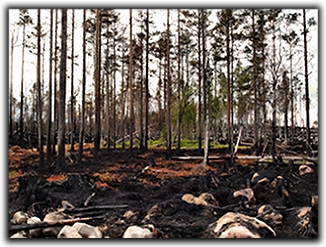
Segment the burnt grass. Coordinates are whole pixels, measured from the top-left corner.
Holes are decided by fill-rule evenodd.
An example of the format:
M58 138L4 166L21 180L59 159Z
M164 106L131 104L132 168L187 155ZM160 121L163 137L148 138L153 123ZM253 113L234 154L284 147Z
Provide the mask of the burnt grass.
M238 212L255 217L259 206L266 204L272 205L283 217L282 224L267 223L274 229L278 238L311 238L317 236L307 233L303 235L299 233L299 227L291 212L297 208L311 205L311 196L318 195L318 162L313 166L314 172L300 176L298 169L300 164L296 162L291 166L286 162L280 161L276 162L260 163L254 160L241 160L235 159L233 166L228 155L228 151L223 149L211 150L210 155L224 156L217 160L211 160L203 173L198 173L195 168L200 164L202 160L166 160L165 150L155 150L143 151L135 149L131 152L127 150L100 150L99 164L94 164L92 155L85 156L81 165L72 164L70 160L76 160L77 152L71 152L67 161L67 169L65 173L60 175L65 179L47 180L51 175L58 174L55 169L55 158L50 166L44 167L38 167L38 156L30 156L15 169L19 169L22 175L9 180L9 221L14 213L19 210L37 216L42 220L47 213L54 211L61 207L61 201L66 200L76 207L83 209L85 201L89 201L88 206L118 205L122 208L96 209L66 213L72 218L92 217L87 223L101 227L103 235L112 238L121 238L127 227L131 225L153 224L156 229L155 238L208 238L212 237L207 233L207 227L228 212ZM270 176L282 176L284 180L284 187L289 193L288 197L278 189L272 188L267 185L253 184L251 180L255 173L263 170ZM219 205L208 206L189 204L181 200L182 196L187 193L197 196L204 192L212 193ZM234 197L232 192L249 187L254 190L256 201L253 205L248 206L244 197ZM184 150L179 153L172 153L179 156L195 156L203 154L195 150ZM318 233L318 211L313 219L314 231ZM154 205L158 205L148 219L144 220L148 212ZM251 154L252 150L239 150L238 155ZM135 214L131 217L124 217L125 212L130 210Z

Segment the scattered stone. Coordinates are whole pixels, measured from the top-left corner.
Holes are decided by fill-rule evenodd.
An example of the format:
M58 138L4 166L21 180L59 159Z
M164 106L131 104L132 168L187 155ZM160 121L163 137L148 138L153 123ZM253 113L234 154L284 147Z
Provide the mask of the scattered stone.
M82 238L82 237L75 228L68 225L65 225L60 231L57 236L57 238Z
M96 227L89 225L85 223L76 222L72 227L76 229L79 234L84 238L102 238L102 234L100 230Z
M203 205L208 205L208 204L204 199L196 197L194 195L187 193L188 194L184 194L181 199L186 202L190 204Z
M262 215L263 214L262 218L264 221L268 221L269 223L276 224L282 224L282 220L283 218L282 214L276 212L273 207L269 204L265 204L267 205L262 205L258 210L258 215Z
M151 238L153 237L153 233L147 228L143 228L138 226L129 226L126 230L123 235L123 238Z
M254 198L254 193L253 189L249 188L244 188L246 189L239 190L234 192L233 195L235 197L237 197L242 196L247 198L247 202L251 204L252 204L256 202L255 196Z
M214 237L219 238L257 238L272 237L276 237L276 234L274 230L264 222L256 218L245 215L240 213L228 212L221 217L217 222L215 222L209 226L208 230L213 232Z
M39 237L42 231L40 228L35 228L37 229L30 229L29 231L29 235L33 238L35 238ZM38 217L34 216L30 218L28 218L27 223L28 224L33 224L42 222Z
M21 232L18 232L14 234L11 236L9 237L12 238L27 238L27 237L24 232L20 231Z
M303 166L302 164L299 168L299 172L300 176L310 173L313 173L314 171L311 167L305 164Z
M17 211L13 216L12 221L12 223L17 224L22 224L27 222L28 218L28 214L25 213L21 211Z
M62 212L50 212L44 217L43 222L50 222L67 219L68 217L67 215ZM59 233L62 228L62 226L57 226L59 227L52 227L44 228L43 230L43 234L49 237L56 237Z

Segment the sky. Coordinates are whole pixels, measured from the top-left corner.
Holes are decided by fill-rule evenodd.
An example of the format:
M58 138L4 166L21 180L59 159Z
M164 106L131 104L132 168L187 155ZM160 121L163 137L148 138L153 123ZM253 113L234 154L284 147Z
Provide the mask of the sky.
M312 38L308 44L310 54L314 54L315 58L311 61L312 67L311 65L308 71L312 73L309 77L309 89L311 102L310 105L310 124L312 125L314 121L318 120L318 43L318 32L317 27L312 27L310 35ZM75 10L75 17L76 22L75 31L75 55L79 55L79 66L75 66L74 70L75 77L78 81L81 79L82 68L81 64L82 52L81 37L82 33L82 29L80 25L82 18L82 11ZM28 92L35 80L36 56L31 53L26 48L25 53L25 80L26 80L24 92ZM14 97L18 98L20 93L21 67L21 46L18 46L14 50L14 71L13 79L15 87L14 93ZM301 126L305 126L305 105L303 100L300 100L301 104L298 108L297 115L297 124ZM155 15L154 21L160 31L166 27L162 24L166 22L166 11ZM11 9L9 12L9 24L18 21L19 9ZM129 9L120 9L121 15L121 21L127 24L129 20ZM307 11L307 16L314 16L318 22L318 9ZM46 18L46 22L49 23L49 11L42 11L42 18ZM33 18L34 22L33 27L36 23L36 10L29 10L30 14ZM68 13L68 33L71 33L71 28L70 13ZM48 61L45 57L45 78L48 78L47 74L48 68ZM155 94L155 85L151 87L151 95ZM69 86L69 80L68 78L67 95L70 95ZM137 17L137 11L133 10L133 17ZM18 45L21 43L21 35L19 35ZM8 46L10 46L10 36L8 36ZM70 65L70 60L68 60L68 68ZM44 25L44 28L48 29L47 25ZM125 32L129 33L128 28ZM156 80L153 77L151 81Z

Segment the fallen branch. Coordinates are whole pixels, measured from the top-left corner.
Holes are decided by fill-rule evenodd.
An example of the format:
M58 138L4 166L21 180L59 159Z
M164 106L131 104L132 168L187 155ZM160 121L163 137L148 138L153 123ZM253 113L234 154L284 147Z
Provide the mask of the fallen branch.
M99 206L93 206L78 208L67 208L62 211L65 213L67 213L82 212L95 210L110 209L126 208L129 206L127 205L101 205Z
M243 127L241 126L238 137L236 145L234 152L234 156L237 152L240 141Z

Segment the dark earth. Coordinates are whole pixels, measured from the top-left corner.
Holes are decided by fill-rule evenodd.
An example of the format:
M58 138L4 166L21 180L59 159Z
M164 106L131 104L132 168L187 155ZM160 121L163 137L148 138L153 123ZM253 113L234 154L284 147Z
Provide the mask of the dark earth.
M10 220L15 212L21 210L42 220L47 213L55 211L61 207L62 200L66 200L76 208L84 208L85 210L76 211L72 210L65 212L72 218L88 218L85 223L100 227L103 235L112 238L121 238L128 226L150 224L156 228L154 238L214 238L208 227L227 212L237 212L263 220L262 216L258 214L258 207L267 204L272 205L276 212L283 216L281 223L266 221L268 225L274 229L276 236L263 236L281 238L318 238L318 205L312 205L312 197L318 196L318 158L310 161L297 159L285 159L289 154L278 152L278 160L274 162L270 159L260 160L247 157L253 153L252 149L239 150L232 165L228 150L224 149L209 150L212 158L204 171L200 170L202 160L195 158L204 154L195 150L183 150L178 153L173 149L172 159L166 159L166 151L162 149L152 149L144 151L138 149L128 150L100 150L100 164L93 164L92 150L85 148L82 164L77 165L70 161L76 160L77 152L67 152L67 171L63 173L56 172L55 156L51 165L45 168L39 167L37 152L22 148L16 145L9 148L9 204L9 237L16 232ZM188 193L197 196L205 192L214 196L214 203L209 205L189 204L181 199L183 195ZM234 197L234 191L252 187L256 199L250 203L244 196ZM313 169L312 173L300 175L299 168L304 162ZM303 206L311 209L308 214L301 218L300 210ZM271 181L276 181L276 185L268 182L256 182L262 178L267 178ZM129 210L133 212L132 217L124 215ZM177 157L196 156L185 160ZM260 175L252 179L255 173ZM300 153L299 149L294 151Z

